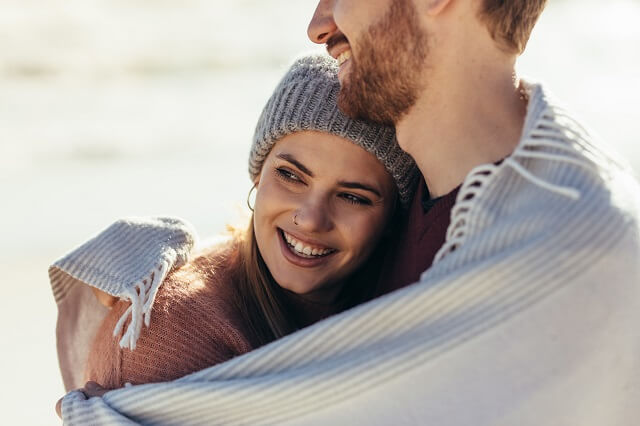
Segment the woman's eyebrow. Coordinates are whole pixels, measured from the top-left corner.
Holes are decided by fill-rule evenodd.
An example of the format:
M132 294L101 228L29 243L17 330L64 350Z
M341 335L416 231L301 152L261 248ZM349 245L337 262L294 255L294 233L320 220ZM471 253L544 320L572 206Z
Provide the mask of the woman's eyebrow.
M382 196L380 192L371 186L367 185L357 182L351 182L341 181L337 183L341 186L352 189L359 189L369 191L376 195L380 198L382 198Z
M289 162L293 164L304 173L311 177L314 177L313 173L305 166L296 159L290 154L284 153L280 153L276 155L276 157L284 160Z

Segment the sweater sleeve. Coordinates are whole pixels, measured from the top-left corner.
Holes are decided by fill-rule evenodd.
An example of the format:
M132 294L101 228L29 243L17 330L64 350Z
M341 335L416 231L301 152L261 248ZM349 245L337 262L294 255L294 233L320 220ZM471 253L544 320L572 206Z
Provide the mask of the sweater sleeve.
M153 308L150 326L143 328L135 350L119 347L120 336L113 337L112 333L118 320L128 307L128 302L118 302L105 319L91 348L86 373L86 378L97 382L108 388L123 387L125 383L139 384L172 380L222 362L248 351L252 348L241 329L241 324L234 312L228 292L223 287L229 283L207 283L200 279L182 280L171 276L160 290Z

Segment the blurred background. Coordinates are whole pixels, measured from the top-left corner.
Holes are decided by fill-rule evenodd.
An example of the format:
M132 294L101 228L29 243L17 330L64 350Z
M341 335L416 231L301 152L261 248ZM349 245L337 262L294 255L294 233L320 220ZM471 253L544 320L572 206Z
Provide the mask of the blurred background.
M248 147L261 108L292 58L301 52L319 49L306 38L306 27L316 5L316 0L46 0L1 0L0 5L0 277L0 335L2 339L0 376L5 384L0 389L3 424L57 424L53 406L64 390L58 373L54 338L56 310L48 283L47 268L50 263L122 215L179 215L193 223L202 237L222 231L226 223L237 222L250 187L247 170ZM640 1L552 0L544 13L518 66L520 73L543 82L596 133L640 171L640 115L637 104L640 94Z

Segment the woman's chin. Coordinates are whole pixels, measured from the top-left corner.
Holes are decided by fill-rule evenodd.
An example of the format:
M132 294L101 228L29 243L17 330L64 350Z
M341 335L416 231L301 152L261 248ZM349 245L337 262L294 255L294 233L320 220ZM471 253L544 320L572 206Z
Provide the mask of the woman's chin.
M322 285L315 282L308 282L302 277L298 276L295 274L283 274L279 276L273 275L274 280L276 281L281 288L288 291L302 296L306 294L312 293L318 290Z
M306 300L321 303L332 303L342 287L342 282L337 282L334 280L329 279L317 281L319 277L314 277L316 280L310 280L306 277L294 273L290 274L279 274L280 280L276 275L272 275L274 279L282 289L295 294Z

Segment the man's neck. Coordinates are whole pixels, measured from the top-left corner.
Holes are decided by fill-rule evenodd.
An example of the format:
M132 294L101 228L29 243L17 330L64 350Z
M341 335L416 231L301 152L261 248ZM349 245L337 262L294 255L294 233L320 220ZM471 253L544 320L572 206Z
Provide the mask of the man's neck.
M519 141L526 112L526 100L515 79L512 68L504 67L500 70L476 66L472 72L464 72L461 66L457 77L454 72L439 80L434 74L413 109L396 124L399 144L413 156L427 183L431 195L435 197L446 194L460 185L471 170L478 165L497 162L512 153Z

